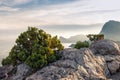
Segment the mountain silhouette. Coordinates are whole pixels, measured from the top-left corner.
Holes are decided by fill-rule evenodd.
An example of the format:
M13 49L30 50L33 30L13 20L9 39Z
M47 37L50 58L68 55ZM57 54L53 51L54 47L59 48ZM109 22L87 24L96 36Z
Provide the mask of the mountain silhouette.
M100 34L104 34L105 35L105 39L109 39L117 41L120 41L120 36L119 38L120 34L120 22L112 20L111 20L107 22L103 25L103 27L100 33Z
M89 39L85 36L87 35L74 35L76 36L72 36L68 38L65 38L61 36L60 38L59 38L62 43L76 43L78 41L84 41Z

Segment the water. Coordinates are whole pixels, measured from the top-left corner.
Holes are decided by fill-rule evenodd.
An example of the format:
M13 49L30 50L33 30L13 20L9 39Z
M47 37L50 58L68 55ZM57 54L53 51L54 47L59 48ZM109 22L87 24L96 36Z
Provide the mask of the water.
M61 44L65 47L63 48L70 48L70 45L73 43L63 43Z

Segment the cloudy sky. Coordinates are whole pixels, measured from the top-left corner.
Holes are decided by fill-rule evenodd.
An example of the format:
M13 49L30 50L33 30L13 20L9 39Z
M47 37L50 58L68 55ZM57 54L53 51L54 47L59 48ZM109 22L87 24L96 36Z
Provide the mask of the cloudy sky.
M64 30L64 29L67 24L67 30L67 31L71 31L71 29L76 30L78 30L78 28L82 30L80 34L83 33L83 34L92 33L99 33L99 32L101 28L104 23L110 20L115 20L120 21L120 4L119 6L120 0L0 0L0 34L6 33L4 32L7 31L11 34L13 34L13 30L17 32L25 30L28 26L42 26L39 28L42 28L46 30L51 33L51 32L55 32L50 30L57 30ZM88 28L91 28L91 31L82 29L80 28L82 27L77 25L87 25ZM74 25L70 27L68 27L68 26L69 25ZM48 27L52 25L55 27ZM68 34L64 35L67 36L68 36ZM85 27L84 27L84 28L88 29ZM88 26L91 25L90 27ZM93 28L92 26L93 24ZM96 28L95 26L96 24ZM94 27L94 31L93 29ZM57 26L58 25L60 26Z

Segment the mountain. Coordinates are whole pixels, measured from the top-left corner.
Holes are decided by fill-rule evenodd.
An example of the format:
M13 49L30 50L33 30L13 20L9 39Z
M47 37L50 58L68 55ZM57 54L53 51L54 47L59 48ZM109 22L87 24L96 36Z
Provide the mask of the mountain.
M65 38L61 36L60 38L59 38L62 43L76 43L78 41L84 41L89 39L85 36L87 35L74 35L76 36L72 36L68 38Z
M111 20L107 22L106 22L103 27L100 33L105 35L105 38L108 39L115 40L116 41L120 41L120 36L119 38L120 32L120 22L112 20Z

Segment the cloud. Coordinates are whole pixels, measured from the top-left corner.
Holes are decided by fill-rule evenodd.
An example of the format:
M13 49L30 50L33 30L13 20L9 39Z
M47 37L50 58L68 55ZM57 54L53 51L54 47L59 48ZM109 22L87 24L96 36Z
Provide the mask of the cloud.
M102 14L100 15L104 14L108 14L111 13L120 12L120 9L111 9L109 10L95 10L83 11L73 12L69 13L69 15L73 15L78 14L85 15L98 14Z
M94 29L98 28L104 24L102 23L97 23L99 24L95 24L83 25L77 25L73 24L61 25L48 25L38 26L39 28L52 30L56 30L57 32L57 30L62 31L67 31L65 32L74 30L76 31L78 31L82 30L80 31L84 30L83 31L87 29L85 28L90 29Z
M3 6L1 6L0 9L0 11L4 11L2 12L6 11L4 12L8 11L6 12L12 11L12 12L20 10L18 9L20 8L15 8Z
M28 8L32 9L33 8L46 6L51 5L63 4L71 2L80 1L78 0L0 0L0 6L5 6L9 7L7 6L12 7L18 7L24 9L30 9Z
M9 6L13 6L17 5L24 4L31 2L33 0L0 0L0 5Z
M104 8L103 8L100 6L96 6L97 3L98 5L97 1L93 0L76 0L70 3L68 0L68 3L63 3L51 5L43 6L42 7L37 5L37 7L32 8L28 8L24 10L20 9L22 8L16 8L14 7L9 11L13 11L8 14L4 14L0 15L0 26L4 26L5 27L0 27L1 29L14 28L26 28L28 26L48 25L69 25L74 24L79 25L84 24L88 24L103 23L107 21L108 20L113 19L120 20L118 16L119 13L120 15L120 11L119 7L109 8L110 7ZM26 0L25 1L24 3L23 0L22 1L14 2L18 4L29 3L29 2L30 1ZM49 2L49 0L44 0L46 1L42 3ZM37 3L38 0L35 0L33 1ZM110 6L113 3L109 3ZM101 0L99 0L100 3ZM95 3L92 2L94 1ZM52 1L54 0L50 0ZM102 1L103 3L103 0Z
M15 5L20 4L25 4L31 2L33 0L14 0L14 4L17 4Z

